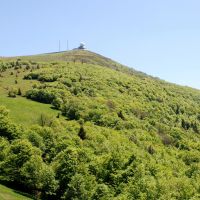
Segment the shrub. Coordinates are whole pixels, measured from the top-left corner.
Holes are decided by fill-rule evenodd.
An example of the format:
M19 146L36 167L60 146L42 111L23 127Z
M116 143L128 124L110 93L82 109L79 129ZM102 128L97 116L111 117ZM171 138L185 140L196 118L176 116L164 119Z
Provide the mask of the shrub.
M86 132L83 126L81 125L78 135L82 140L85 140L86 138Z
M154 154L155 152L154 148L150 145L151 146L148 146L147 150L149 153L150 154Z
M51 126L52 122L53 122L52 117L49 116L45 114L41 114L38 121L40 126Z
M55 94L52 94L54 93L44 89L33 89L26 92L26 97L30 99L38 101L44 103L52 103L55 97Z
M12 89L10 91L9 89L8 96L14 98L15 98L17 93L16 90Z
M61 98L57 97L52 101L52 105L57 109L60 109L63 103L63 100Z
M53 82L57 80L58 79L58 75L48 74L41 74L38 76L38 80L40 81L47 82Z
M69 118L67 119L74 120L79 120L81 118L85 118L82 116L85 116L85 109L81 102L77 100L73 99L75 100L70 100L67 104L66 102L62 108L62 114L67 117Z
M18 90L17 95L21 96L22 94L21 89L19 87Z
M30 73L24 76L24 79L28 79L29 80L34 79L38 79L39 76L40 75L34 72L33 72L31 73Z

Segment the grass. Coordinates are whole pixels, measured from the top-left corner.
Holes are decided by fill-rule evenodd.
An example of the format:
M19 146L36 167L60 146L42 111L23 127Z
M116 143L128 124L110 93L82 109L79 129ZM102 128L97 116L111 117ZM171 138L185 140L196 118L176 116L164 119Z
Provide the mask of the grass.
M113 69L117 71L120 71L127 74L132 75L132 74L140 76L148 76L142 72L134 70L133 68L130 68L119 63L109 58L103 56L94 52L93 52L86 50L79 50L75 49L73 50L58 52L56 52L40 54L27 56L9 57L0 58L0 60L9 61L16 61L17 58L20 58L21 60L28 61L30 60L36 62L44 62L65 63L65 64L69 62L76 63L84 63L89 64L98 65L102 67L105 67Z
M32 199L25 196L21 195L21 193L15 190L9 188L0 184L0 200L30 200Z
M51 109L51 105L47 104L45 104L29 100L23 97L11 98L10 98L6 96L1 96L0 101L0 105L2 105L6 107L6 108L10 110L9 117L15 122L19 124L22 124L26 126L37 124L41 114L44 114L52 118L53 117L55 118L58 112L58 111Z
M90 64L97 65L110 68L130 74L131 73L132 74L133 72L140 75L143 74L143 73L135 71L135 70L128 68L115 61L114 61L111 59L98 54L87 50L79 50L75 49L75 50L66 51L49 53L43 54L34 55L28 56L24 56L5 58L1 58L1 59L6 61L12 60L16 60L16 58L19 58L23 60L30 60L40 62L66 62L85 63Z
M42 62L57 62L61 61L72 62L82 62L90 64L97 64L102 66L106 66L108 67L117 65L121 66L122 65L110 59L93 52L86 50L69 50L71 51L67 51L48 53L35 55L27 56L12 57L2 58L0 59L7 61L11 60L15 60L18 58L25 60L37 61Z
M84 50L72 50L70 51L58 52L52 53L42 54L31 56L19 57L22 58L29 60L29 59L35 61L42 61L46 62L51 61L58 61L77 62L81 62L93 64L97 64L102 66L106 66L109 67L113 65L114 67L116 64L121 65L110 59L95 53L90 51Z
M32 101L26 98L27 97L18 96L15 98L8 97L8 91L12 88L16 89L16 91L19 87L24 95L28 89L32 88L32 85L38 81L30 80L24 80L23 78L26 73L28 73L28 71L24 71L23 69L18 70L19 72L16 78L16 70L12 69L9 69L2 73L3 77L0 78L0 105L4 106L10 111L9 115L11 119L15 122L19 124L24 124L22 125L29 126L34 124L38 124L38 121L42 113L43 114L44 114L50 118L53 118L57 116L58 113L59 112L51 108L51 105ZM17 84L16 85L15 80L17 80ZM10 75L12 71L13 75Z

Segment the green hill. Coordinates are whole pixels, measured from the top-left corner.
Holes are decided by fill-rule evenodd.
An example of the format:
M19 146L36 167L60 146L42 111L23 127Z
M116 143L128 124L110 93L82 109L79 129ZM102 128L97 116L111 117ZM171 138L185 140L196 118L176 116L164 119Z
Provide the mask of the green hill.
M200 91L190 88L168 83L136 71L95 53L83 50L73 50L73 51L12 58L1 58L0 63L0 103L3 107L0 107L0 178L14 185L18 184L22 185L22 189L43 199L97 199L102 200L113 199L117 200L128 199L146 199L150 200L179 199L200 199L199 177L200 173ZM6 108L10 110L8 115Z

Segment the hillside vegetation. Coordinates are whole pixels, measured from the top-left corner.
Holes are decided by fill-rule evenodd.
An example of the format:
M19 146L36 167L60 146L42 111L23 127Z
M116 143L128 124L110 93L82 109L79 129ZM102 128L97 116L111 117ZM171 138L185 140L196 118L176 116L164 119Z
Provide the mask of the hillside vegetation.
M0 179L14 185L21 185L21 190L33 194L36 198L47 199L114 200L137 199L145 200L200 199L200 91L191 88L178 86L146 75L124 66L102 56L88 51L76 50L73 51L16 58L0 59L0 105L0 135Z

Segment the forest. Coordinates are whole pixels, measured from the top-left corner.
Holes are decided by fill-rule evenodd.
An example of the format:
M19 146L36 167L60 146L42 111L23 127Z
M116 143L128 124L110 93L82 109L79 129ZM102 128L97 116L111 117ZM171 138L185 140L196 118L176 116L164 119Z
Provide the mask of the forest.
M0 58L0 184L7 185L29 194L33 199L56 200L60 199L73 200L157 200L196 200L200 198L200 91L192 88L175 85L134 70L97 54L84 50L78 50L65 53L13 58ZM37 106L31 106L33 101ZM20 109L15 112L16 106ZM44 112L40 112L44 108Z

